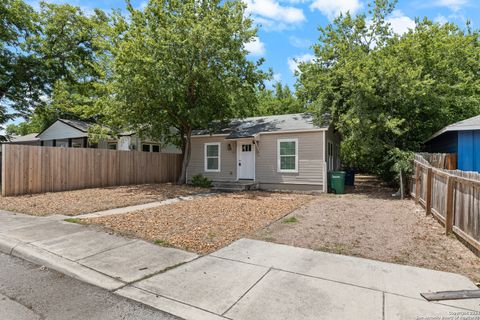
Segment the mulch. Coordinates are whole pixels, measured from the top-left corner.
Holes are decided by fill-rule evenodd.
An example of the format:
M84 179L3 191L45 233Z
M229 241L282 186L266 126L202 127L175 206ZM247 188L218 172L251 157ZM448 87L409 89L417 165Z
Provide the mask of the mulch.
M244 192L233 194L221 194L160 207L119 215L96 218L84 219L87 223L100 225L119 233L137 237L163 245L175 247L203 254L212 252L240 238L251 234L314 199L313 195L260 192Z
M106 210L116 208L137 205L157 201L161 201L166 199L208 191L207 189L198 188L186 185L176 185L167 183L165 184L149 184L87 189L70 191L29 195L14 197L0 197L0 209L3 210L16 212L39 216L58 214L73 216L81 214Z

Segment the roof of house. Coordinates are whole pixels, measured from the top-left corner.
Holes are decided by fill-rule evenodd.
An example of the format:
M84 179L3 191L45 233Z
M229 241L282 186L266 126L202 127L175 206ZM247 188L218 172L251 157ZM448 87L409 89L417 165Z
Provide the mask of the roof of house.
M22 136L18 136L14 135L9 137L8 141L11 142L22 142L35 141L40 140L35 136L39 135L37 133L34 133L30 134Z
M94 124L96 123L79 120L62 119L60 118L55 121L59 121L82 132L83 133L88 133L88 129L93 126L96 125ZM135 134L135 132L133 131L126 131L118 133L121 136L129 136ZM101 126L105 128L109 130L112 129L104 125ZM38 136L42 133L49 128L50 127L48 127L40 133L36 135Z
M476 130L480 130L480 115L474 117L457 122L446 127L437 132L429 138L426 142L427 142L447 132L455 131Z
M87 133L89 128L94 124L89 122L78 120L60 119L57 120L60 121L80 131Z
M330 117L326 114L319 125L314 120L314 115L307 113L300 113L298 114L293 114L269 116L254 117L239 119L234 119L227 123L214 125L215 128L210 130L206 129L193 131L193 135L201 135L220 134L227 135L226 139L235 139L252 137L260 133L268 132L309 130L322 129L328 128L330 123Z

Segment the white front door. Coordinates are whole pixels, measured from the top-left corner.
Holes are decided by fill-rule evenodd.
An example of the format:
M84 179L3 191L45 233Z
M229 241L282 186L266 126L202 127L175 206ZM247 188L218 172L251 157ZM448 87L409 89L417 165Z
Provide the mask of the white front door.
M238 179L250 179L255 180L255 147L250 141L243 143L240 140L237 144L237 157Z

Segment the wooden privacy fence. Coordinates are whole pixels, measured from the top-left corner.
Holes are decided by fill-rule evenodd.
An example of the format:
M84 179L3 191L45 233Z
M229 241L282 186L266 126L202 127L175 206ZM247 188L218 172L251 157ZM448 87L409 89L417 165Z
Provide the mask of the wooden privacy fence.
M412 190L412 194L415 198L416 202L421 204L426 210L426 215L431 214L445 226L446 234L454 233L470 245L480 253L480 174L473 172L466 172L458 170L448 170L435 168L420 155L416 155L414 160L415 168L415 179Z
M2 196L8 196L79 189L95 187L101 187L133 184L156 183L175 182L179 175L181 168L182 155L176 154L171 154L125 151L120 151L101 149L64 148L12 145L2 145Z

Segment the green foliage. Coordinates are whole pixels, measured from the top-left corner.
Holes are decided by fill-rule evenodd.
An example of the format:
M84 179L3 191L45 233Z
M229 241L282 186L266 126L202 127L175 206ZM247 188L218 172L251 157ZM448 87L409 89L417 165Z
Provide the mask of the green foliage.
M258 92L258 104L256 109L253 115L257 116L290 114L297 113L301 113L305 111L304 107L301 101L292 93L290 89L287 85L283 86L279 81L275 85L273 90L263 89Z
M106 77L106 72L103 63L108 55L108 37L110 30L110 17L100 10L86 14L77 6L41 3L38 12L21 0L5 0L0 5L0 125L19 114L27 118L29 123L18 130L41 131L59 117L91 119L101 115L101 111L95 107L99 97L104 95L103 87ZM8 108L15 110L13 114L7 113ZM10 130L17 130L11 126Z
M300 221L295 217L293 216L288 218L287 218L283 220L282 221L283 224L287 224L296 223Z
M344 164L375 172L390 181L400 168L407 169L405 162L411 151L419 151L424 141L436 131L449 124L480 113L480 50L477 31L463 30L455 25L434 23L426 19L416 21L416 28L402 35L394 34L385 18L394 10L395 1L377 0L371 7L368 15L362 14L355 17L348 15L341 16L325 28L320 28L320 37L315 49L316 60L312 63L301 64L297 92L304 102L319 114L326 112L331 114L335 125L343 137L342 152Z
M88 224L85 221L79 218L67 218L63 220L66 222L80 224Z
M162 137L178 143L184 151L184 159L181 176L178 182L185 183L186 167L190 158L190 139L193 128L206 128L214 121L249 115L256 105L256 92L267 75L258 68L263 61L253 62L248 59L244 44L255 38L256 30L252 26L252 22L245 14L245 4L239 0L226 1L216 0L150 0L144 10L136 10L128 2L129 21L117 15L113 28L117 33L113 42L112 78L106 87L108 94L104 96L103 109L109 119L121 122L134 130L143 130L144 134L155 139Z
M201 174L196 174L198 175L194 175L191 180L191 184L194 186L204 188L211 188L212 186L212 181L206 177Z

